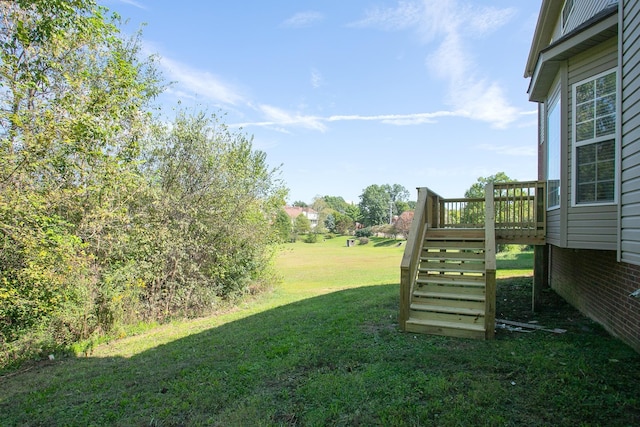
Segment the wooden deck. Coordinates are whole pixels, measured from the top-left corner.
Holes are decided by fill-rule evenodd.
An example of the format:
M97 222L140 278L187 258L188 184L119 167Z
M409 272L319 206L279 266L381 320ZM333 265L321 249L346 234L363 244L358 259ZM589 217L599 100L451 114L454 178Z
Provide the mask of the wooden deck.
M445 199L426 188L419 188L417 206L401 266L401 292L400 325L403 330L410 332L490 339L494 337L496 268L495 253L497 244L517 244L544 245L546 231L544 198L545 190L544 183L532 181L487 185L485 198L467 198Z

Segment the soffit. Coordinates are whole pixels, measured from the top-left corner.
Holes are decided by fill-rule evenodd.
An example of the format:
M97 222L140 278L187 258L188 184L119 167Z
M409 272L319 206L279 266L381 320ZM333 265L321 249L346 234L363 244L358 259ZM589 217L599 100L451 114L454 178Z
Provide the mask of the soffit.
M530 101L539 102L543 102L547 95L561 65L568 59L593 47L598 45L611 38L617 36L618 17L616 13L609 13L605 18L587 26L583 27L560 39L540 52L531 80L528 92Z

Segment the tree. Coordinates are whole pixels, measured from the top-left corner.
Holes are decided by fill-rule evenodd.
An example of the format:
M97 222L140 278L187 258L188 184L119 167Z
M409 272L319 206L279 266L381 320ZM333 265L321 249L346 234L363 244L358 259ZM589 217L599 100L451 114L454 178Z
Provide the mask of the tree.
M346 235L351 231L355 229L355 221L349 215L338 212L335 212L333 215L335 219L335 232L339 234Z
M479 177L475 183L465 192L464 197L472 199L485 199L485 188L488 183L503 183L514 181L503 172L498 172L497 174L484 177ZM484 222L484 202L472 202L467 203L460 214L461 215L460 222L464 224L478 225ZM495 213L499 216L499 211Z
M398 184L390 185L387 184L383 185L371 185L364 190L360 198L359 208L365 226L370 226L383 224L392 222L390 216L399 213L397 203L405 201L409 196L409 192L402 186ZM399 207L405 207L404 202Z
M334 214L330 213L331 214L328 214L324 222L324 225L326 229L330 232L334 233L336 228L335 223L335 218Z
M467 198L485 198L485 188L488 183L501 183L512 182L513 180L507 176L504 172L499 172L494 175L492 175L485 177L479 177L475 183L465 192L464 197Z
M308 207L308 204L303 201L298 200L298 201L293 202L292 206L297 207Z
M414 215L414 211L404 211L398 218L395 224L395 228L397 233L401 234L405 239L408 238L409 233L413 219Z
M324 195L323 199L329 208L333 210L345 214L350 204L346 203L343 197L337 196L332 196Z
M148 115L143 112L160 89L153 61L139 61L140 45L138 38L124 40L120 36L116 21L107 21L93 0L53 1L20 0L15 2L0 2L0 170L0 239L3 245L0 257L0 343L11 341L29 333L34 325L41 330L48 330L62 343L85 337L98 327L108 331L107 317L102 310L105 297L102 287L104 272L112 263L125 264L117 250L127 238L124 232L132 224L128 204L145 185L138 168L141 140L147 128Z
M277 213L274 223L274 227L279 238L283 242L289 241L291 236L292 228L291 220L288 214L284 210L280 209Z
M275 170L268 167L264 152L253 150L251 137L230 130L216 118L199 112L191 116L178 112L171 126L153 121L149 111L154 97L162 90L152 58L141 58L139 35L127 40L121 38L116 21L107 21L93 0L0 1L0 213L0 351L6 345L63 345L99 332L107 332L119 323L200 314L212 309L220 299L231 299L247 291L249 284L267 280L272 243L279 239L272 223L284 204L286 192Z
M366 187L360 197L359 209L362 215L364 225L368 227L371 226L387 223L389 222L389 208L391 201L389 194L383 186L375 185L376 184Z
M299 214L294 220L294 232L297 234L306 234L311 232L311 223L309 219L303 214Z

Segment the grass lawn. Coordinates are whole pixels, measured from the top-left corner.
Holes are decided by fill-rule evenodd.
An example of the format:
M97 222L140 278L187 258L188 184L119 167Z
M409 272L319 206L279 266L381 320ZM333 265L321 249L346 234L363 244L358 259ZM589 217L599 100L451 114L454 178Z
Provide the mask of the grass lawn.
M500 254L496 317L519 321L537 320L543 326L568 330L562 334L538 331L528 333L498 329L493 342L400 333L398 329L399 264L404 248L393 241L375 240L364 246L346 247L346 237L313 244L287 244L276 262L284 280L275 290L222 315L164 325L137 335L98 346L89 357L69 357L38 363L0 377L0 425L262 426L267 425L298 426L354 425L531 426L640 426L640 356L564 303L551 290L543 293L545 308L539 313L530 312L531 284L531 254Z

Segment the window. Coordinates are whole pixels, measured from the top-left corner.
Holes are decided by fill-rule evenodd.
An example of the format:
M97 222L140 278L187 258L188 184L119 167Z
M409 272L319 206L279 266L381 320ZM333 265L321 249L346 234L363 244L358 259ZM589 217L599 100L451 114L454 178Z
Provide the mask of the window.
M547 111L546 129L547 135L547 144L546 159L547 165L546 169L547 191L547 209L552 209L560 207L560 170L561 130L560 126L561 122L561 115L559 97L549 103Z
M562 11L562 27L565 28L567 24L567 22L573 8L574 2L574 0L566 0Z
M609 71L574 85L573 90L574 109L573 116L573 137L574 143L573 160L574 203L578 204L587 203L607 203L615 201L616 151L615 139L617 118L616 113L616 72Z

